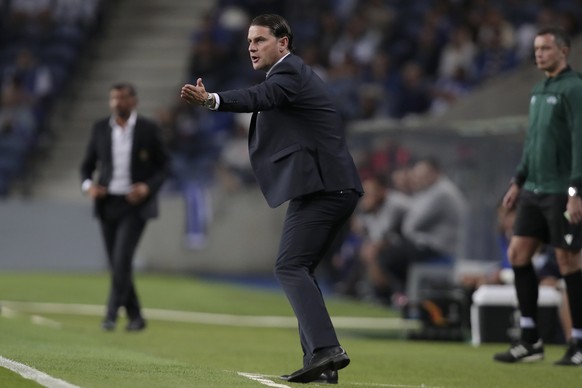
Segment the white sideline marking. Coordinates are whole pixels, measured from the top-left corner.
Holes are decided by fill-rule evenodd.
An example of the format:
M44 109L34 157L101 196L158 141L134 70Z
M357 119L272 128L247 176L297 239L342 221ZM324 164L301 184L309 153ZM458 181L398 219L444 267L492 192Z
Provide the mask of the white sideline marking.
M65 381L48 375L40 371L23 364L17 362L0 356L0 366L17 373L25 379L32 380L45 387L50 388L80 388L77 386L69 383Z
M270 387L281 388L291 388L290 386L278 383L266 378L266 376L258 374L241 372L237 372L238 375L245 377L251 380L256 381L262 384Z
M273 316L246 316L240 315L207 313L183 311L147 308L143 309L145 318L165 321L208 324L232 326L261 327L296 328L297 322L295 317ZM0 305L16 311L40 314L44 313L100 316L104 315L104 306L98 305L48 303L0 301ZM384 330L396 329L405 330L418 329L420 322L398 318L354 317L337 316L332 318L334 326L340 329L361 329Z
M60 322L53 320L37 315L32 315L31 318L31 322L38 325L50 327L55 329L59 329L62 328L62 324Z
M345 386L358 386L371 387L394 388L443 388L445 387L429 386L424 384L418 385L395 384L379 383L348 382L343 382L342 385ZM278 378L278 376L268 375L256 373L235 372L240 375L261 383L267 385L262 381L268 382L276 385L270 385L268 386L276 387L285 388L283 387L292 388L288 386L274 382L268 379L271 378ZM316 386L320 386L317 383ZM323 385L328 385L326 384L320 384Z
M419 385L394 384L370 383L347 383L346 385L360 386L371 387L376 387L397 388L443 388L445 387L431 386L423 384Z

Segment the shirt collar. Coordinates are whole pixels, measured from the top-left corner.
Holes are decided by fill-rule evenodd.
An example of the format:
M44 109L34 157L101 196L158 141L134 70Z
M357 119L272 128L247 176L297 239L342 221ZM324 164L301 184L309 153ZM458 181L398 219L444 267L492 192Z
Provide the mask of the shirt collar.
M131 131L132 131L135 126L137 119L137 113L135 110L131 112L130 116L127 121L125 128L126 128ZM117 123L114 116L111 116L109 122L111 128L120 127Z
M291 52L289 52L282 57L270 68L266 74L266 77L268 77L273 68L278 64L285 58L291 54Z

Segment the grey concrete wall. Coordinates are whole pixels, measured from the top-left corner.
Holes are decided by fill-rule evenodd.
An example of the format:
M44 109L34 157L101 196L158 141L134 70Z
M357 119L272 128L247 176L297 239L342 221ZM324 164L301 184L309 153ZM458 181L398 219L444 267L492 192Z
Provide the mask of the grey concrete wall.
M232 194L212 192L214 218L209 228L208 243L204 249L196 250L188 249L183 242L185 219L184 199L176 195L162 195L160 203L161 213L159 218L149 223L136 254L135 265L137 269L191 273L232 274L266 274L271 272L283 219L285 206L274 210L267 207L257 187ZM0 202L0 270L38 270L93 271L106 269L106 260L98 224L92 215L92 205L87 198L67 199L55 200L40 199L32 200L10 200Z
M235 194L230 194L217 190L212 193L213 220L209 226L207 247L199 250L188 249L183 240L184 235L185 211L184 202L180 196L164 197L161 203L161 217L148 225L138 255L146 268L165 271L180 271L202 273L229 274L262 274L271 273L276 253L286 205L270 210L257 187L240 191Z
M0 270L39 270L94 271L106 268L106 260L99 233L98 224L92 219L90 204L86 203L39 200L31 201L21 200L0 201Z

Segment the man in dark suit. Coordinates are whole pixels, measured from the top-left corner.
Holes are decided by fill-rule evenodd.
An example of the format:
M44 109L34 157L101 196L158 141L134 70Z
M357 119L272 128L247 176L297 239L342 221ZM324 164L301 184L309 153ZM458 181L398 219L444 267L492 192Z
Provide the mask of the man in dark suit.
M259 185L269 205L274 208L290 200L285 219L274 273L282 286L298 320L301 345L304 353L303 368L281 378L294 382L320 381L337 384L337 370L346 367L350 360L338 340L314 274L315 269L321 260L329 255L333 241L352 213L362 192L361 184L353 161L347 147L341 120L326 86L310 67L293 53L293 37L290 27L281 16L269 14L256 17L252 22L248 32L249 53L254 69L267 71L266 79L262 83L246 89L212 93L206 91L201 79L194 85L187 84L182 88L181 96L185 101L219 111L253 112L249 135L249 147L251 163Z
M109 105L112 113L110 117L99 120L94 124L92 132L80 170L83 191L94 200L95 214L99 219L111 272L111 284L105 319L102 323L102 329L110 331L115 329L119 307L124 307L129 320L126 329L131 332L145 329L146 323L142 315L139 301L133 281L132 268L133 256L148 219L156 217L158 213L157 194L168 172L168 159L158 126L153 122L138 115L136 111L137 99L135 89L131 84L121 83L112 86L109 93ZM99 169L98 179L94 182L93 173Z

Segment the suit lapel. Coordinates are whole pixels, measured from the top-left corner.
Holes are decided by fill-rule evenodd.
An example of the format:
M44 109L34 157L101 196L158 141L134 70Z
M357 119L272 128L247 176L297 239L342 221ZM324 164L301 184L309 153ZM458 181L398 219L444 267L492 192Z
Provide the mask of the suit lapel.
M140 149L141 147L143 134L141 130L141 121L138 116L135 126L133 130L132 141L132 146L130 162L130 172L132 176L132 182L133 178L134 167L136 162L140 156L139 153L141 152Z
M250 125L249 125L248 146L250 151L252 152L256 147L258 140L256 137L256 128L258 112L253 112L251 118Z
M112 134L113 130L112 126L108 123L107 122L107 127L105 131L104 132L103 141L105 146L104 149L106 153L106 159L107 159L106 163L111 166L113 165L112 154Z

